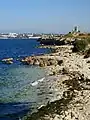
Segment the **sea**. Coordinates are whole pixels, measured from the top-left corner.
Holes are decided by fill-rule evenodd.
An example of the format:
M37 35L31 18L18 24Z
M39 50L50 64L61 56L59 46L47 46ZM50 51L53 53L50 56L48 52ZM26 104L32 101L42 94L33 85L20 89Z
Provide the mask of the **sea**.
M27 56L35 55L39 55L50 52L49 49L39 48L38 49L39 43L37 40L33 39L34 40L30 39L0 39L0 116L0 120L21 120L28 112L32 112L36 110L39 105L42 104L43 98L44 100L43 94L41 97L40 94L38 92L40 88L40 86L39 84L43 82L45 78L46 73L44 69L37 66L24 65L17 59L20 59ZM14 59L14 63L12 64L5 64L1 62L2 58L3 60L5 58L12 58ZM45 93L41 93L44 94L45 96ZM39 87L36 86L39 85Z

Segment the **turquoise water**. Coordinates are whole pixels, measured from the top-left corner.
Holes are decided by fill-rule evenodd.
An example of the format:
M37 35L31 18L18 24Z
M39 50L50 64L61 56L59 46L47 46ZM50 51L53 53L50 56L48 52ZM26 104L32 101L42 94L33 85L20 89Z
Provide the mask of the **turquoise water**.
M32 112L36 107L37 109L37 105L41 100L42 102L42 98L38 99L39 98L38 91L36 86L41 82L43 81L45 74L45 70L35 66L29 66L23 65L19 62L16 61L16 59L22 57L30 55L35 54L47 53L49 51L45 49L35 48L40 44L35 41L37 40L0 40L0 59L9 57L13 57L15 61L14 62L14 63L10 65L2 64L0 61L0 120L17 120L22 117L23 117L23 115L27 114L28 110L30 113L30 109Z
M15 67L9 67L9 69L3 72L3 70L1 71L0 69L0 90L1 88L0 93L0 102L30 102L28 101L33 102L35 101L35 97L37 97L35 93L35 90L33 93L34 88L33 90L33 86L32 84L36 81L37 81L42 78L43 78L45 74L43 69L42 69L35 67L22 66L19 66ZM4 77L3 75L4 72Z

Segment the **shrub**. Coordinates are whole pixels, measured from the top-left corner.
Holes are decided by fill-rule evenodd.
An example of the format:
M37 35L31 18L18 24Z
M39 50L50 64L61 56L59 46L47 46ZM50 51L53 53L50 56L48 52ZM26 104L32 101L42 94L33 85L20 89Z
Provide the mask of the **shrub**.
M90 47L85 53L84 59L85 58L86 58L90 57Z
M73 37L73 35L70 31L69 33L64 36L66 37Z
M90 38L87 38L87 41L89 45L90 43Z
M77 40L74 42L74 46L73 51L76 52L84 51L88 44L87 40Z

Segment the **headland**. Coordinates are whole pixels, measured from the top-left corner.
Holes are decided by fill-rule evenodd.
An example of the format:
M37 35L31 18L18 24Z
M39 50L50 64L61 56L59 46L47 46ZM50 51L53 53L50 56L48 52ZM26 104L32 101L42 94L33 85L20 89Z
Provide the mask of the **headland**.
M50 48L52 49L52 53L40 56L35 56L35 58L37 62L40 67L45 67L47 70L50 77L52 76L52 79L54 79L55 79L53 83L50 87L50 91L56 91L56 97L54 98L45 105L44 104L40 107L38 108L37 112L30 114L32 115L29 114L23 119L28 120L77 120L89 120L90 116L90 46L90 41L89 43L90 37L89 39L90 35L88 34L81 34L77 33L77 36L74 32L73 34L69 33L70 36L67 37L67 35L63 36L62 38L64 42L59 41L61 40L61 39L56 42L57 40L53 38L54 39L48 38L50 39L45 38L40 40L41 44L42 44L41 49L42 47L46 48ZM31 61L31 57L26 57L22 62L30 64L33 59ZM52 82L52 80L51 79L51 84ZM61 44L56 44L59 43Z

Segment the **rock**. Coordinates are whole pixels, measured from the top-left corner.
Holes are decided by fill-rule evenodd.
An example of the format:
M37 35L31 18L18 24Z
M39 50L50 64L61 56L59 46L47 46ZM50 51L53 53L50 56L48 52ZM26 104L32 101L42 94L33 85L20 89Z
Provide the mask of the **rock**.
M69 99L73 97L73 91L68 90L63 92L63 97L65 98L69 98Z
M6 61L6 64L12 64L14 62L12 61Z
M61 116L60 118L60 115L56 115L53 120L60 120Z
M13 62L13 58L5 58L7 59L2 59L1 61L6 64L12 64Z
M90 63L90 60L88 60L87 63Z
M33 65L39 65L40 64L38 60L34 60Z
M21 62L26 65L33 65L34 63L34 58L30 57L25 57L27 58L21 59Z
M46 62L47 66L50 66L51 65L49 61Z
M34 61L35 60L31 60L27 62L30 64L28 65L33 65Z
M39 66L41 67L45 67L45 63L42 61L40 61Z
M64 75L65 74L68 74L69 73L69 69L65 67L64 67L62 71Z
M50 59L48 60L51 66L52 65L56 65L57 64L57 60L55 59Z
M58 73L55 71L53 71L53 75L56 75Z
M63 60L57 60L59 66L60 65L63 63Z
M2 59L2 62L8 61L12 61L14 59L12 58L5 58L7 59Z

